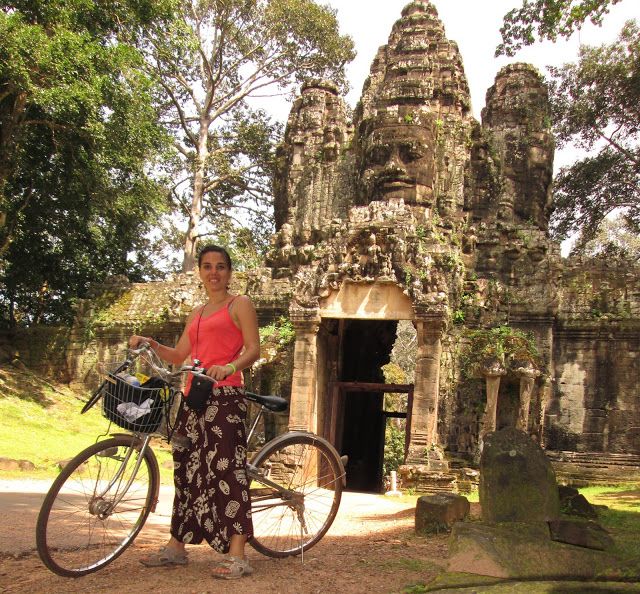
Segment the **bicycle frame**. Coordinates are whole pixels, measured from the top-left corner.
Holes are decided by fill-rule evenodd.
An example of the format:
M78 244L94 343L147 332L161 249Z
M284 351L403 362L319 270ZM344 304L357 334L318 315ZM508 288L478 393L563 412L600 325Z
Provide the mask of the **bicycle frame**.
M125 436L131 439L131 448L128 450L126 458L121 463L117 474L104 491L98 495L102 497L109 492L109 488L115 484L119 478L124 472L128 464L129 459L135 446L139 453L138 459L125 488L120 496L110 507L114 509L117 505L127 493L137 475L146 450L150 449L151 434L145 435L142 438L134 433L110 433L111 437ZM160 484L158 483L152 501L151 512L155 512L156 507L159 497Z

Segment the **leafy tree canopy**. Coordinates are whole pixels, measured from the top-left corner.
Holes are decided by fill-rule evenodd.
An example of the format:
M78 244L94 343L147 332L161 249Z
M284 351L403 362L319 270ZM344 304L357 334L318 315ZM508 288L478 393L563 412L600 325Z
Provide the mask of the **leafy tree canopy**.
M559 68L550 68L552 104L556 137L560 146L569 142L587 152L587 156L568 167L562 168L556 177L554 192L555 211L552 222L555 234L561 239L579 232L584 235L578 246L594 236L605 217L618 210L630 229L640 230L640 31L634 22L628 22L615 43L594 47L582 46L577 63L566 64Z
M141 53L119 39L121 34L132 40L153 19L171 15L169 2L133 0L114 3L102 0L3 1L0 16L0 264L0 299L4 323L55 321L68 319L74 299L83 295L89 283L120 272L136 278L153 273L144 254L147 247L143 238L164 202L162 191L147 175L152 160L164 146L165 136L157 124L157 113L152 104L154 89L151 80L141 72Z
M259 104L260 99L288 93L306 78L327 77L345 85L344 65L354 57L352 39L339 33L335 12L310 0L186 0L180 3L179 18L168 28L153 24L145 29L145 36L141 45L149 72L164 91L159 97L163 110L162 122L172 134L175 151L174 158L166 164L165 173L177 210L187 219L183 270L193 269L197 244L221 226L253 227L262 238L269 234L272 194L270 184L273 168L273 147L282 127L272 122Z
M615 259L636 263L640 263L640 236L636 233L630 232L622 217L614 217L603 221L595 235L591 239L576 243L572 249L572 255L581 255L590 258L603 257L608 261Z
M588 18L593 24L600 25L609 8L622 0L523 0L522 8L516 8L510 11L504 16L503 25L501 29L502 43L496 48L496 56L504 55L514 56L518 50L525 46L532 45L538 40L549 40L554 41L559 37L569 38Z

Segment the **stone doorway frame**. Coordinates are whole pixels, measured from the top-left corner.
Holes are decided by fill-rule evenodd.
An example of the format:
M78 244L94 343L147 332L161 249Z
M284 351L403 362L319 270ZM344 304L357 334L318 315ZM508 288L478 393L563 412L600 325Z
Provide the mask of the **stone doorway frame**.
M323 437L339 449L342 444L337 442L338 416L340 400L344 398L348 392L374 392L378 393L393 392L408 393L406 418L405 439L405 460L408 453L413 402L414 384L394 384L363 382L352 382L334 381L329 383L328 395L323 422Z

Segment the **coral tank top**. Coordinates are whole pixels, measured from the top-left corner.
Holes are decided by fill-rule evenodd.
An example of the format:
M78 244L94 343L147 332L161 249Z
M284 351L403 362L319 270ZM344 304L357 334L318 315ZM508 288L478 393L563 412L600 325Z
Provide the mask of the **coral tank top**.
M244 345L243 335L232 319L229 310L234 298L226 306L205 317L195 316L188 329L188 334L191 346L191 354L192 360L197 358L201 361L203 367L208 368L213 365L225 365L235 360L242 350ZM215 386L234 386L239 387L244 386L242 372L238 371L217 382ZM192 376L189 375L187 391L190 385Z

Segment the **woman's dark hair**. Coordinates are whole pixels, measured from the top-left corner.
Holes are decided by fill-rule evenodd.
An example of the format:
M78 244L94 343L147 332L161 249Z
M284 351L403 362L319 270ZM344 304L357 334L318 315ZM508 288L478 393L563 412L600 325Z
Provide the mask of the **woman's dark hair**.
M232 263L231 258L229 254L225 248L219 246L213 245L206 245L199 251L198 258L198 267L202 266L201 265L202 259L206 253L213 252L221 254L230 271L232 268Z

